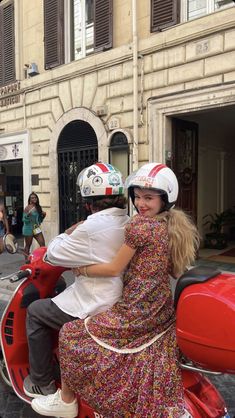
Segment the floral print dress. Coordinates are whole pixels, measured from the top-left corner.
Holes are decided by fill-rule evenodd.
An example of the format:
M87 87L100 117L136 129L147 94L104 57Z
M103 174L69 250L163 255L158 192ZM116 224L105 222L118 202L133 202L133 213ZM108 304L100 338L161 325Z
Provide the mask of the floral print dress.
M184 413L184 403L183 388L180 371L177 360L177 350L175 332L175 316L169 280L169 273L171 265L168 245L167 212L152 218L148 218L136 215L126 227L125 243L136 250L128 268L124 275L124 287L122 300L107 311L82 321L78 320L65 324L60 333L60 359L63 379L72 390L79 393L93 408L105 418L127 418L131 417L142 418L146 417L157 418L180 418Z

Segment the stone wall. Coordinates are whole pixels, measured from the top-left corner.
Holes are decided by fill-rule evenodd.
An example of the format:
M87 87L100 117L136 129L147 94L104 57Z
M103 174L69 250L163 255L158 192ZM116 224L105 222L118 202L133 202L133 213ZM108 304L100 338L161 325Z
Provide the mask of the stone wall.
M39 174L39 185L32 188L40 195L40 202L47 212L46 224L47 236L51 236L49 225L55 204L51 199L51 185L57 185L57 179L51 178L50 163L51 165L50 144L52 135L59 120L71 110L82 108L90 109L95 115L98 107L103 105L107 106L107 115L100 117L108 136L108 122L112 116L118 116L120 123L120 128L132 131L133 127L133 67L131 37L129 30L124 37L124 29L115 22L116 44L123 44L107 52L95 54L78 61L70 63L48 71L43 71L42 15L41 2L36 0L35 17L32 8L24 12L23 21L26 31L23 35L24 44L22 62L29 62L29 56L39 63L40 74L32 78L21 81L20 102L0 109L0 128L4 128L4 135L29 130L31 142L31 174ZM175 93L190 92L207 87L235 82L235 7L206 16L194 21L180 24L162 32L146 36L149 19L149 10L143 9L139 22L141 38L138 45L139 51L139 116L138 120L139 132L139 163L149 160L149 134L151 127L148 123L147 104L150 99ZM130 21L128 1L124 11L126 22ZM117 7L120 14L122 1L120 0ZM40 48L35 49L37 41ZM107 141L102 146L109 146ZM31 30L34 34L34 38L31 37Z

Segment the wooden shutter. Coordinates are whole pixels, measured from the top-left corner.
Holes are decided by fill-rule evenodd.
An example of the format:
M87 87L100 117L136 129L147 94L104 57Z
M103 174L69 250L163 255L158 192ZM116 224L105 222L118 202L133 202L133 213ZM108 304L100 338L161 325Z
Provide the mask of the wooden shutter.
M15 72L15 47L14 24L14 5L13 1L6 3L0 7L0 85L2 86L14 82L16 77Z
M44 0L44 42L45 64L45 69L49 69L55 67L64 63L64 0Z
M151 32L159 31L164 28L175 25L178 21L178 17L179 13L178 14L179 4L179 0L151 0Z
M113 34L113 0L94 0L94 48L95 52L105 50L112 48Z

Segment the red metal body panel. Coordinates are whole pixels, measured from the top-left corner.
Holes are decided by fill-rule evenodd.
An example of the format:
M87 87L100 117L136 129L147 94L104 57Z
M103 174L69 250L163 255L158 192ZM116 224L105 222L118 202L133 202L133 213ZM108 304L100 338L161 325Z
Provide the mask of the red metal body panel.
M217 390L206 377L201 374L190 371L183 370L182 373L184 388L184 392L186 404L188 410L194 418L222 418L225 414L225 405L223 399Z
M199 365L208 369L219 371L226 373L235 373L235 279L235 275L225 274L221 274L204 283L191 285L183 290L177 308L177 321L176 328L178 344L182 352L190 359Z

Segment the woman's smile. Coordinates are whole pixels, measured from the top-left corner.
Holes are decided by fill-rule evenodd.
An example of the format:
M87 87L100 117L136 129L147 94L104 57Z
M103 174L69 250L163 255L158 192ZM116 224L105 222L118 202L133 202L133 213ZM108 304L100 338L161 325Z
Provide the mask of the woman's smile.
M139 214L144 215L148 210L149 209L139 209Z

